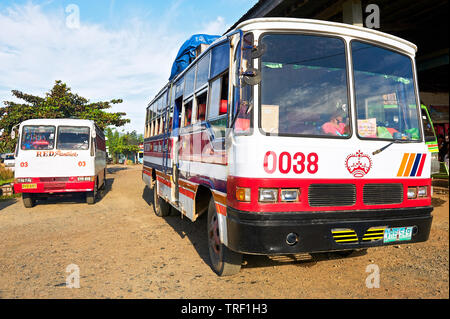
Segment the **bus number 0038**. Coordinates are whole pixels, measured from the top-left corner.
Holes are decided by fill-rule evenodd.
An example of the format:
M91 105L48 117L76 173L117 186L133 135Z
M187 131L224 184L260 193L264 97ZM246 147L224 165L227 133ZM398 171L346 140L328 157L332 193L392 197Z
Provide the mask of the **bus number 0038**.
M297 152L292 157L291 154L287 152L282 152L278 158L276 153L272 151L268 151L265 155L264 160L264 169L266 173L271 174L275 173L277 169L283 174L287 174L292 171L296 174L301 174L305 172L305 170L310 174L315 174L318 170L318 162L319 158L316 152L310 153L307 155L301 152Z

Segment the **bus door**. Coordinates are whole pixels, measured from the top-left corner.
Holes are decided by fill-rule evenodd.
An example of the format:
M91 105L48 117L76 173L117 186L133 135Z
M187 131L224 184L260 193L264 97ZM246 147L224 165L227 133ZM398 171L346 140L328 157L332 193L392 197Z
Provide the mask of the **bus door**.
M168 161L169 157L170 148L169 145L170 141L169 122L170 108L168 108L163 116L163 139L162 144L163 158L162 169L165 175L166 174L167 174L169 170L170 170Z
M179 198L179 151L178 153L179 147L179 135L181 123L182 99L182 97L175 99L174 104L172 122L172 133L169 135L172 140L171 156L172 160L172 177L173 181L172 190L172 197L174 202L178 204Z

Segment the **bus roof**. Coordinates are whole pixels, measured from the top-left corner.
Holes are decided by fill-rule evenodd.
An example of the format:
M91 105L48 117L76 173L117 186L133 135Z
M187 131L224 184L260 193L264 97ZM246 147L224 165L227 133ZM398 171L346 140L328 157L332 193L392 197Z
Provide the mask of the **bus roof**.
M94 121L90 120L80 119L31 119L25 121L21 123L22 127L24 125L58 125L77 126L90 126L94 125Z
M254 19L250 19L242 22L235 29L242 29L242 31L259 30L300 30L321 32L343 36L349 36L355 38L377 42L384 45L389 45L410 55L414 56L417 49L416 45L408 41L390 34L367 28L343 23L332 22L321 20L308 19L290 18L258 18Z

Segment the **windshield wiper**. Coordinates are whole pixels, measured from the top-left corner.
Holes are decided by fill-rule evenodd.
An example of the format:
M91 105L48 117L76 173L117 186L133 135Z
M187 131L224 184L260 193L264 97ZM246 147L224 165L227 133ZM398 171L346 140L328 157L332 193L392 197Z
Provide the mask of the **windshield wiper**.
M397 140L394 140L385 146L373 152L372 155L375 155L380 153L395 143L405 143L414 142L411 140L401 140L395 139Z

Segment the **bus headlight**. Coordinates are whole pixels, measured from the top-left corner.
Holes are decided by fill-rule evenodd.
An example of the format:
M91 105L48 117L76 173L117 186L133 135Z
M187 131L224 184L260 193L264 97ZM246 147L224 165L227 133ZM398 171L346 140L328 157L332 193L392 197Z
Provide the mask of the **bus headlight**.
M419 186L418 189L417 196L420 198L427 197L427 186Z
M260 188L259 191L259 202L277 202L278 198L278 189L270 189Z
M408 199L413 199L417 198L417 187L408 187L407 194Z
M299 199L299 190L297 189L282 189L281 192L281 201L284 202L297 202Z

